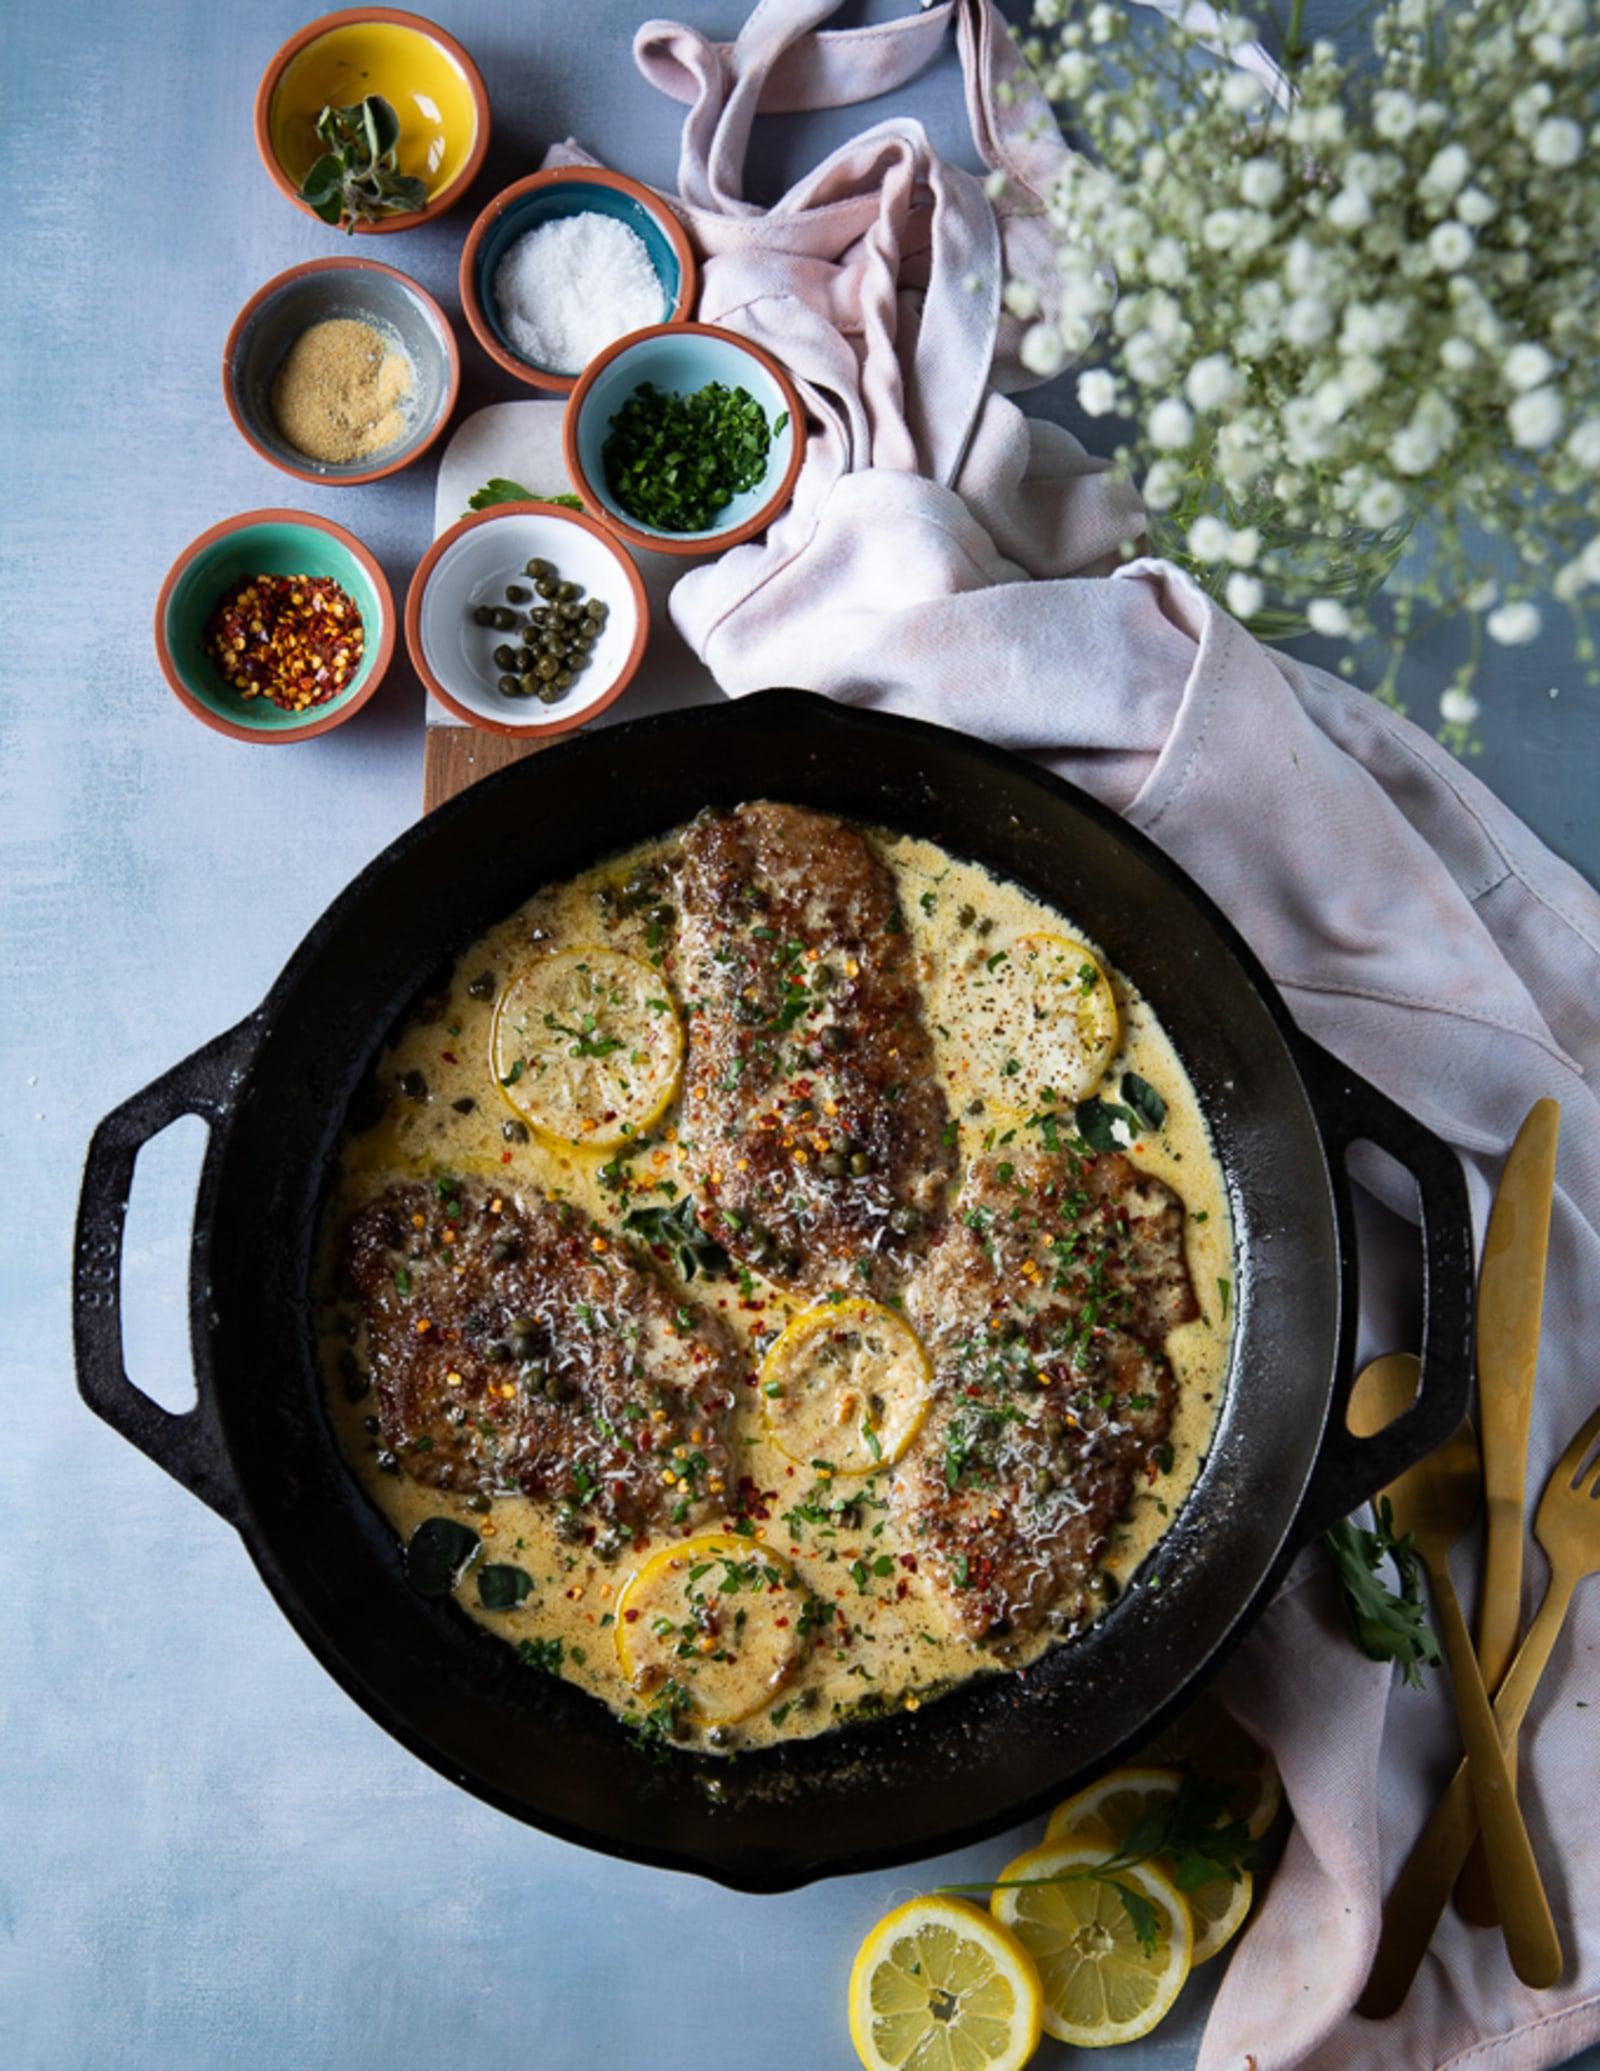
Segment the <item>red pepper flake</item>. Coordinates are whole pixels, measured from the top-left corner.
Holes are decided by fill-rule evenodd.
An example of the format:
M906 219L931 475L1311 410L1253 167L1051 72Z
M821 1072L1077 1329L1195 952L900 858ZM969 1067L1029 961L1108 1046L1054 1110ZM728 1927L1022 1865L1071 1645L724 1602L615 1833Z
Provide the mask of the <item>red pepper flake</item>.
M264 574L240 579L224 595L205 628L205 646L228 685L247 701L263 696L283 710L296 713L330 702L350 686L360 668L364 650L364 630L359 610L350 596L331 578Z

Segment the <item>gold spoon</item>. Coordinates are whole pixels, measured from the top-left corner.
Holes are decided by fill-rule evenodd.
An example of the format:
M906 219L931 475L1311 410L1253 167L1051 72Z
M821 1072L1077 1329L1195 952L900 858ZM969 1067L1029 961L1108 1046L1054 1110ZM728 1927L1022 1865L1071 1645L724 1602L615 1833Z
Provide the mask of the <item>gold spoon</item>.
M1549 1562L1550 1576L1545 1595L1495 1699L1495 1718L1509 1752L1552 1652L1578 1582L1600 1570L1600 1459L1588 1459L1600 1437L1600 1410L1584 1424L1549 1476L1536 1513L1535 1532ZM1450 1890L1471 1847L1477 1823L1465 1764L1456 1773L1386 1900L1378 1949L1357 2009L1369 2018L1384 2019L1402 2004L1443 1912Z
M1444 1653L1448 1663L1473 1797L1486 1846L1495 1898L1512 1967L1523 1982L1537 1989L1553 1985L1561 1975L1563 1959L1551 1912L1517 1801L1511 1773L1448 1566L1449 1548L1475 1517L1481 1493L1481 1464L1470 1422L1464 1420L1453 1437L1386 1488L1397 1536L1410 1533L1429 1578ZM1416 1393L1418 1365L1410 1355L1391 1355L1367 1366L1353 1391L1348 1422L1357 1435L1371 1435L1408 1408Z

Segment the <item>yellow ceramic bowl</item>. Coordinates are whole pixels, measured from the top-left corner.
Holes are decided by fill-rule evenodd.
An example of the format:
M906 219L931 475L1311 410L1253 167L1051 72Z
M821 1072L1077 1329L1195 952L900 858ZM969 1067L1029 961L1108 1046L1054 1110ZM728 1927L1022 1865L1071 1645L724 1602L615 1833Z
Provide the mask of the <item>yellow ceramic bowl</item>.
M358 8L327 15L306 25L277 52L263 75L255 104L255 132L264 164L277 185L303 209L298 190L322 149L314 127L324 105L350 105L376 93L393 105L400 120L399 170L426 183L429 198L423 209L356 225L360 233L407 230L443 212L462 196L482 165L490 135L490 105L480 73L463 47L445 31L420 16L392 9Z

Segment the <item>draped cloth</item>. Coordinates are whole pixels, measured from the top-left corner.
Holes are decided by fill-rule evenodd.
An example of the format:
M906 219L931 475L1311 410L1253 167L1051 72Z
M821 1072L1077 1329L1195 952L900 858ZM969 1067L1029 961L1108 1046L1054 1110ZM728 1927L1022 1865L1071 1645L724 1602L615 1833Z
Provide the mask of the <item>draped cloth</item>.
M1132 494L1062 429L1022 414L1018 327L1001 309L1003 278L1047 273L1050 241L1039 207L1066 149L987 0L956 0L865 30L821 30L834 0L760 0L732 46L663 20L640 28L634 52L647 80L687 105L674 205L704 261L699 315L765 346L801 384L812 436L792 504L763 538L689 569L670 596L674 622L729 695L782 683L946 723L1034 756L1110 803L1178 860L1240 926L1306 1030L1456 1147L1467 1172L1479 1234L1508 1142L1534 1098L1552 1094L1565 1110L1528 1481L1534 1493L1600 1392L1600 1234L1600 898L1427 735L1359 690L1260 645L1171 565L1115 557L1139 522ZM1381 1898L1459 1755L1443 1676L1416 1694L1350 1644L1320 1560L1305 1557L1222 1675L1222 1697L1277 1759L1295 1820L1286 1853L1224 1979L1200 2050L1201 2071L1557 2064L1600 2035L1600 1851L1587 1845L1600 1756L1600 1590L1581 1589L1522 1736L1522 1799L1569 1960L1563 1982L1541 1995L1516 1982L1499 1939L1448 1914L1403 2011L1380 2027L1352 2013L1375 1944ZM766 209L743 198L743 160L757 113L853 104L887 93L924 67L955 32L976 147L1005 189L940 160L917 121L879 120ZM1460 1548L1456 1576L1470 1602L1477 1542ZM1525 1563L1528 1614L1545 1579L1536 1549ZM1385 1350L1385 1318L1368 1303L1368 1341ZM584 161L570 143L551 162Z

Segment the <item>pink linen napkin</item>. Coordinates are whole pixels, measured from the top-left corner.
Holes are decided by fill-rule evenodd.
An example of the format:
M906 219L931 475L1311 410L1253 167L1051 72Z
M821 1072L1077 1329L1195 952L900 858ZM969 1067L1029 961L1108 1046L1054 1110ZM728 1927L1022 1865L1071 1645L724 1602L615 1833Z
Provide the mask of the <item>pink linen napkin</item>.
M1503 1153L1531 1101L1550 1093L1565 1109L1529 1483L1534 1490L1600 1393L1600 1331L1583 1298L1600 1284L1600 898L1423 732L1339 680L1262 647L1173 568L1152 560L1112 567L1131 499L1074 440L1006 399L1026 382L999 302L1002 273L1048 262L1027 202L1046 190L1064 148L986 0L958 0L871 30L814 33L834 0L760 0L732 47L663 21L640 30L635 53L648 79L688 103L676 205L705 259L700 315L758 340L801 380L814 435L792 506L766 535L682 576L670 598L674 622L730 694L781 683L938 720L1035 755L1115 806L1191 871L1251 940L1302 1026L1459 1150L1480 1231ZM1200 2050L1202 2071L1557 2064L1600 2034L1600 1853L1587 1846L1600 1719L1600 1588L1582 1589L1523 1735L1523 1800L1569 1960L1562 1984L1540 1995L1516 1983L1498 1938L1448 1916L1401 2015L1376 2027L1351 2012L1375 1944L1381 1898L1458 1756L1443 1679L1417 1695L1354 1650L1315 1556L1303 1560L1223 1676L1222 1696L1276 1756L1296 1820L1286 1856L1225 1978ZM910 78L954 22L980 154L1009 181L996 207L977 178L937 160L919 123L896 118L867 129L765 212L741 198L743 156L756 111L856 102ZM1530 1613L1544 1578L1536 1551L1524 1586ZM1387 1348L1382 1320L1367 1314L1372 1348ZM1465 1550L1457 1579L1469 1589L1477 1563Z

